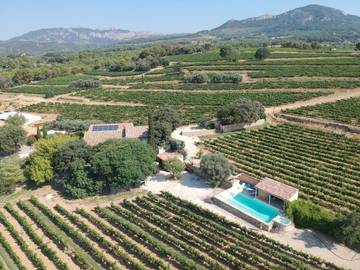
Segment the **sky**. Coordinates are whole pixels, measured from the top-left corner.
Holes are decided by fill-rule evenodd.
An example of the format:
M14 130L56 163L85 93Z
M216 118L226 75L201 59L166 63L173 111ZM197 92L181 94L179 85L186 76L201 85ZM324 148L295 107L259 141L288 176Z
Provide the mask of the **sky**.
M327 0L320 1L292 0L175 0L1 0L1 8L0 17L1 21L0 40L5 40L38 29L56 27L86 27L100 29L116 28L137 31L149 31L167 34L172 33L190 33L215 28L230 19L241 19L268 14L275 15L299 7L311 4L318 4L336 8L342 10L346 13L360 16L360 0Z

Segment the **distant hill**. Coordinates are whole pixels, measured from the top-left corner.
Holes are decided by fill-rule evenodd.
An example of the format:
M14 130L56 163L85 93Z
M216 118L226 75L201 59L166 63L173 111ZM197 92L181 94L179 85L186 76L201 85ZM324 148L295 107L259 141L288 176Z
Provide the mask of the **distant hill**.
M15 38L5 41L0 42L0 54L19 53L23 53L38 54L47 52L70 51L74 51L86 49L92 49L104 46L141 39L142 40L150 38L162 37L164 35L150 32L137 32L118 29L100 30L85 28L50 28L48 29L42 29L30 32Z
M303 39L325 41L332 41L355 40L360 38L360 16L346 15L341 11L336 9L318 5L310 5L286 12L276 16L268 15L242 20L230 20L218 27L209 31L204 31L198 34L214 36L218 38L252 38L256 37L273 38L282 37L286 38Z

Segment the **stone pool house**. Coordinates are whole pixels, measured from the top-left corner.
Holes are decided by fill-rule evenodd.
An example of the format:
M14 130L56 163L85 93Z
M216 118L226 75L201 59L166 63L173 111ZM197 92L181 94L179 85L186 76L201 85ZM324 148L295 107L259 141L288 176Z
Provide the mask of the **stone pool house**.
M91 146L95 146L106 141L110 139L124 139L122 138L137 139L146 142L148 141L148 126L136 126L132 123L117 123L115 124L96 124L90 125L89 129L84 133L84 139L87 144Z

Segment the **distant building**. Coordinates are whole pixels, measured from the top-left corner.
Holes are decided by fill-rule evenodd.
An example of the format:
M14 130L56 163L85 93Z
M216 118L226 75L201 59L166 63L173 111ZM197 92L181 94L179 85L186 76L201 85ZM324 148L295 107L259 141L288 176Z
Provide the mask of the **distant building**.
M119 123L117 124L96 124L90 125L89 129L85 132L84 137L85 142L89 145L92 146L102 143L110 139L117 139L128 138L139 139L143 141L148 141L148 126L134 126L133 123Z

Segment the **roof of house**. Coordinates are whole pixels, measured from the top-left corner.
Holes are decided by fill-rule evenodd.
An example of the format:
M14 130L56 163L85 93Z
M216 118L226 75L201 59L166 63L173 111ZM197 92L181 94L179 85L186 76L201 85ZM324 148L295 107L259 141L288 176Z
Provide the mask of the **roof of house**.
M285 200L289 200L295 195L298 193L298 189L280 182L276 181L266 177L257 184L256 187L258 189L266 192L280 199Z
M147 138L148 136L148 126L133 126L133 127L125 129L125 137L128 138Z
M254 185L257 185L260 181L259 179L249 176L245 174L241 174L236 176L235 175L236 180L240 180L240 181Z
M107 140L112 139L133 138L137 138L141 139L143 138L147 138L148 134L148 126L134 126L133 123L118 123L116 124L96 124L90 125L89 129L84 133L84 139L88 145L94 146Z
M182 158L182 155L176 152L165 152L158 154L157 157L159 160L164 161L175 158L180 159Z

